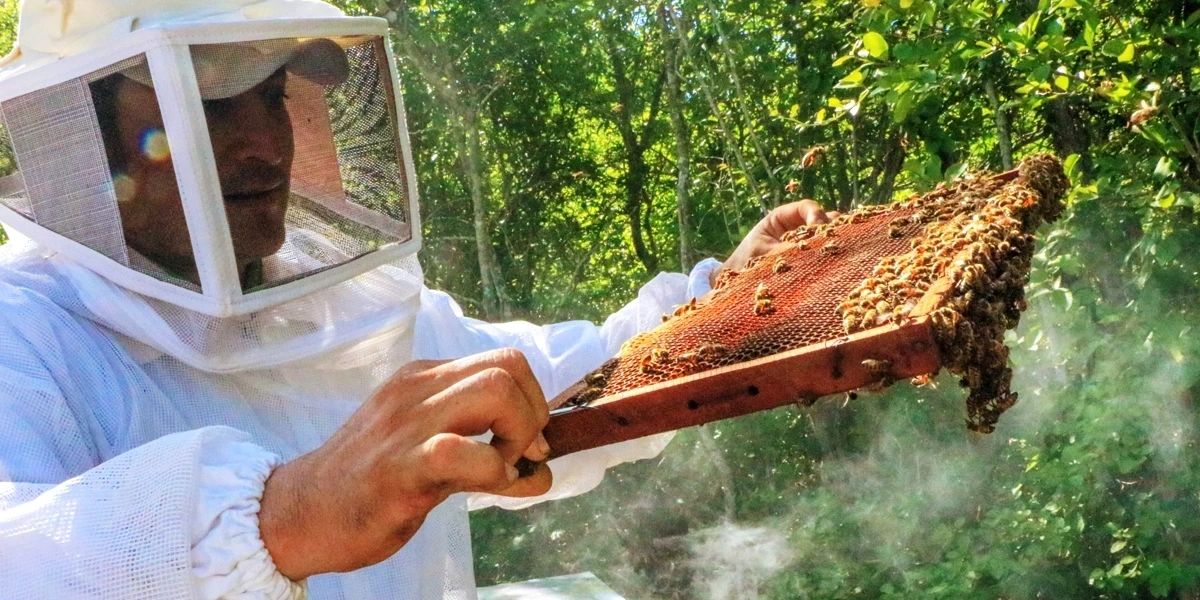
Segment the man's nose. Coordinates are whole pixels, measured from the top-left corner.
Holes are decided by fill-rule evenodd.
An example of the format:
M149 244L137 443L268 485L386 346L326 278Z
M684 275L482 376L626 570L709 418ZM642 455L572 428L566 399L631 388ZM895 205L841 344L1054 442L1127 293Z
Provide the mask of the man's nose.
M235 161L242 164L249 162L260 161L273 166L279 166L291 155L292 137L291 124L286 111L277 108L273 109L259 98L249 98L239 101L229 124L237 142L233 149Z

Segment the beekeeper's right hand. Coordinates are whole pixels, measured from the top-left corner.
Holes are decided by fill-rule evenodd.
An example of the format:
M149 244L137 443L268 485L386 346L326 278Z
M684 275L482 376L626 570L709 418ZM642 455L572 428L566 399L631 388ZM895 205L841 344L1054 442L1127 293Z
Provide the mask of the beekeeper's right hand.
M261 536L279 572L296 581L318 573L350 571L379 562L394 554L416 533L428 513L452 493L474 491L513 496L533 496L545 493L552 483L549 469L543 463L531 477L518 478L514 465L521 456L542 464L550 450L540 432L548 421L547 403L525 358L518 350L502 349L454 361L416 361L402 368L384 384L319 448L277 468L267 480L259 514ZM495 435L489 444L470 439L490 431Z

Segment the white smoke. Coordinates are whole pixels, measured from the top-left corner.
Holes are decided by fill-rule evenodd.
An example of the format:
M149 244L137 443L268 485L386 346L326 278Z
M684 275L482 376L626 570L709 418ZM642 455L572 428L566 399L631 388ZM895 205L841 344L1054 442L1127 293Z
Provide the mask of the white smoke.
M780 529L761 527L742 527L729 522L691 534L692 566L694 574L693 591L697 597L712 600L746 600L758 598L760 586L792 562L792 553L785 533Z

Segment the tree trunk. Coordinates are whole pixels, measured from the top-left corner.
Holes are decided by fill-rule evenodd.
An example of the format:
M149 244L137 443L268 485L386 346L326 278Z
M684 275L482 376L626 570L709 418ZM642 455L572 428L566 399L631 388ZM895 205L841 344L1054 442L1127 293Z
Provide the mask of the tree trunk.
M1089 173L1091 164L1088 152L1090 145L1090 139L1086 127L1077 110L1065 96L1058 96L1043 105L1042 114L1046 124L1046 129L1056 153L1061 157L1066 157L1072 154L1078 154L1080 158L1079 164L1085 173Z
M737 67L737 62L720 23L720 14L710 0L706 0L706 4L709 9L729 71L729 75L734 88L736 103L743 120L743 126L761 164L764 169L765 175L771 188L772 205L777 207L780 203L782 188L774 174L774 170L768 160L765 152L755 132L754 123L746 106L747 99L742 89Z
M636 101L633 84L629 78L622 52L606 27L604 32L606 49L610 59L618 105L612 117L623 141L627 171L623 179L626 197L623 210L629 222L634 251L645 268L651 274L658 269L658 258L647 248L643 226L643 211L649 211L649 199L647 191L649 172L644 156L650 129L649 122L653 120L655 111L652 111L640 140L634 129L632 115ZM662 86L658 86L654 96L661 96ZM657 105L657 97L652 101Z
M762 211L763 216L767 214L772 208L765 198L758 182L747 162L741 150L739 142L733 138L726 114L721 110L709 83L705 70L696 64L691 52L686 29L687 17L682 12L675 20L677 36L680 41L680 47L684 53L695 66L701 90L707 101L713 114L717 121L718 130L726 146L734 155L735 159Z
M464 111L462 127L464 131L456 136L463 138L460 154L464 174L468 180L473 211L473 221L484 301L485 312L489 319L503 318L507 320L512 318L512 307L506 292L503 275L491 240L487 217L486 197L482 172L482 152L477 117L474 111Z
M463 176L466 181L472 204L472 217L480 275L480 281L485 317L489 319L512 319L512 306L505 288L504 277L491 240L487 216L487 196L484 173L486 169L480 134L478 101L475 107L468 107L463 101L464 95L456 83L460 80L448 57L440 54L436 45L426 39L422 44L415 41L416 32L406 26L401 36L396 36L404 53L417 69L425 81L445 103L455 120L450 127Z
M1010 126L1006 112L1002 107L994 84L991 79L985 78L984 83L986 93L990 104L995 116L995 123L997 134L997 142L1004 171L1013 169L1012 140Z
M903 131L895 128L888 137L882 161L880 178L871 199L872 203L883 204L890 201L894 190L895 180L898 174L902 170L906 154L903 142Z
M693 246L694 227L692 223L688 184L690 176L690 144L688 128L684 116L681 89L678 70L680 59L678 44L670 34L668 21L673 10L669 4L663 3L659 8L662 39L667 76L666 95L671 127L675 139L676 161L676 202L679 232L680 265L683 271L688 272L695 263L695 252Z

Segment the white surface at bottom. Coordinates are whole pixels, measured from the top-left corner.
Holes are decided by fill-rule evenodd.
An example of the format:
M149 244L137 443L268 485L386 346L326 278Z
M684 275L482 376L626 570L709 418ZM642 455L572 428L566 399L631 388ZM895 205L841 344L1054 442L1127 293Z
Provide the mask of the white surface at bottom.
M531 580L478 589L479 600L625 600L589 571L584 573Z

